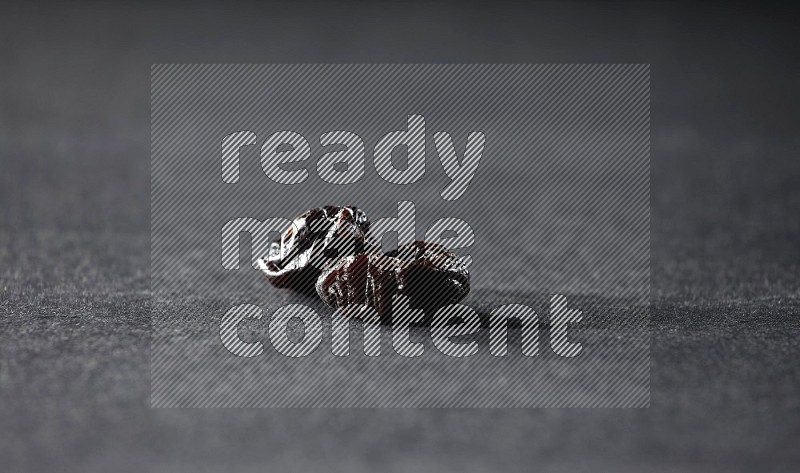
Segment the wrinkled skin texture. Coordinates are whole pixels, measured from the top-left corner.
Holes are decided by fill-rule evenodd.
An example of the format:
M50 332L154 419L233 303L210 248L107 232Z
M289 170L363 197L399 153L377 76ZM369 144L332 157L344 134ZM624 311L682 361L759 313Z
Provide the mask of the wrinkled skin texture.
M375 251L345 257L321 273L316 284L317 293L330 307L339 308L364 304L376 310L384 321L391 316L392 296L399 295L408 297L410 309L420 309L429 314L446 305L457 303L469 293L469 272L461 259L441 245L420 241L416 241L385 254Z
M369 222L365 213L356 207L325 206L306 211L294 219L292 225L282 233L280 242L276 241L271 243L268 256L259 260L259 267L273 285L280 288L288 288L313 295L316 278L324 267L332 264L342 256L357 254L367 250L368 246L366 236L369 226Z

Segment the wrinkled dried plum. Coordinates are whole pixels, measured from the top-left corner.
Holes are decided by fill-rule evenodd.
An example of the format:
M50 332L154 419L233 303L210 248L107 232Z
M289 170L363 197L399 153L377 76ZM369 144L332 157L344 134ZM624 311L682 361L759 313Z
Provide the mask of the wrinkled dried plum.
M324 206L306 211L294 219L292 225L282 233L281 240L270 243L269 255L259 261L260 268L274 286L282 288L290 288L302 292L313 293L315 281L324 267L331 264L340 257L360 253L369 249L366 240L366 234L369 228L369 220L364 212L355 207Z
M375 309L382 318L391 315L392 298L396 295L408 296L410 308L430 313L446 305L457 303L469 293L469 273L462 260L443 246L422 241L416 241L385 254L375 251L344 257L321 273L316 283L317 294L330 306L336 308L364 304Z

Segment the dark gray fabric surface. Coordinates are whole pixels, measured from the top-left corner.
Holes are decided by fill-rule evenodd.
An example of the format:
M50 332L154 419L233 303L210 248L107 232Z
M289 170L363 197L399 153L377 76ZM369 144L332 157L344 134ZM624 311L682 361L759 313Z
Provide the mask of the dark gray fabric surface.
M376 6L355 3L344 7L164 4L143 6L89 3L68 7L7 5L0 20L0 65L0 470L5 471L486 471L642 471L797 470L800 435L800 369L797 364L800 329L800 163L798 155L797 50L789 12L776 7L591 4L512 6L444 5ZM149 408L149 65L158 62L243 62L647 62L652 64L652 325L651 408L639 410L154 410Z

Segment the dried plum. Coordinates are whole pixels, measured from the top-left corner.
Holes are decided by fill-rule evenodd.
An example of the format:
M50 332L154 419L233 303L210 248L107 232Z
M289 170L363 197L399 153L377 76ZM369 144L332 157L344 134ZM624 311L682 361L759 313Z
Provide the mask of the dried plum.
M292 225L282 233L281 239L270 244L269 255L259 261L260 268L274 286L282 288L290 288L302 292L313 293L315 281L323 268L342 257L360 253L370 249L366 236L369 226L369 220L363 211L355 207L324 206L306 211L294 219Z
M430 313L444 306L456 303L467 295L470 288L468 270L460 258L441 245L422 241L416 241L384 254L378 251L353 255L342 258L319 275L316 284L317 294L330 306L336 308L364 304L375 309L383 319L391 315L392 298L396 295L408 296L410 308Z

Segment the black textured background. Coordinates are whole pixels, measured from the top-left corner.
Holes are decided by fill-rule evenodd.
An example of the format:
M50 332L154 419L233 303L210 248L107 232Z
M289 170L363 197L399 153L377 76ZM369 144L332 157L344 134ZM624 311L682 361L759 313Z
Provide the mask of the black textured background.
M4 4L0 13L0 370L0 471L534 471L797 470L800 438L800 321L800 188L798 74L795 12L777 5L640 3L441 5L418 3L383 5L153 3L111 5L99 2L60 6L56 4ZM652 408L639 410L155 410L149 408L149 65L167 62L644 62L652 64Z

